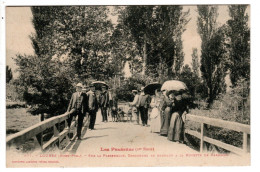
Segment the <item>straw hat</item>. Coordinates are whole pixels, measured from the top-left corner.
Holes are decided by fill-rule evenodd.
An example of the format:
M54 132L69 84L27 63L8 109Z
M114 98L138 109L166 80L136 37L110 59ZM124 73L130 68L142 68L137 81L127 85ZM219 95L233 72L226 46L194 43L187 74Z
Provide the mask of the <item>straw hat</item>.
M80 87L83 88L83 87L82 83L78 83L76 86L76 87Z

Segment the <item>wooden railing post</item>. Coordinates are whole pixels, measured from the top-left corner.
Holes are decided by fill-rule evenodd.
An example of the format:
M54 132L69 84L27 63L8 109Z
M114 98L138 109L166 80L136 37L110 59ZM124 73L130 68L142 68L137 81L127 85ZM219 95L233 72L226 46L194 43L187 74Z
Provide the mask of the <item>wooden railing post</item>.
M250 146L249 148L250 143L249 142L249 138L247 133L243 132L243 152L245 153L249 152Z
M35 136L35 141L36 147L40 147L43 152L43 132L41 132Z
M54 132L54 137L59 137L59 131L60 127L59 129L59 123L53 126ZM59 149L60 149L60 140L59 138L56 144Z
M204 123L201 123L201 128L200 143L200 153L203 153L206 148L206 146L204 142L204 137L206 132L205 125Z

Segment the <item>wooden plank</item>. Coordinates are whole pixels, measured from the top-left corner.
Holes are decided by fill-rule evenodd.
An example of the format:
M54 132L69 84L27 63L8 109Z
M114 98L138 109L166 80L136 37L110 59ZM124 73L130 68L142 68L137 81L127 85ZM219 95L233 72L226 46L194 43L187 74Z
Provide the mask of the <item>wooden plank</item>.
M54 137L52 138L41 147L43 148L41 149L46 150L46 148L47 148L51 145L59 140L59 137Z
M236 154L240 155L244 154L242 149L234 146L232 145L227 144L223 142L217 140L204 136L204 141L205 141L212 144L220 147L225 149L226 150L227 150Z
M204 136L204 141L220 147L226 150L230 151L239 155L241 155L243 152L244 151L240 148L230 145L214 139ZM201 133L199 133L199 132L187 129L185 129L185 133L187 133L188 134L196 137L199 138L201 137Z
M185 133L189 134L190 135L194 136L200 139L200 133L199 132L187 129L185 129Z
M68 115L66 112L65 114L58 116L50 118L44 121L34 125L26 129L12 135L7 137L6 142L8 144L21 144L28 140L29 139L44 131L44 130L53 126L57 123L60 121L58 120L65 118L63 117L68 117Z
M219 119L212 118L201 116L189 114L186 115L186 120L194 121L196 122L208 124L214 126L215 126L232 130L240 132L244 132L250 134L250 125L241 124L236 122L232 122Z
M60 121L59 120L60 124L62 122L66 120L66 118L67 120L69 116L67 115L62 115L62 117L61 115L59 119Z
M63 130L59 135L59 139L61 140L65 137L67 136L68 132L67 128L66 130Z

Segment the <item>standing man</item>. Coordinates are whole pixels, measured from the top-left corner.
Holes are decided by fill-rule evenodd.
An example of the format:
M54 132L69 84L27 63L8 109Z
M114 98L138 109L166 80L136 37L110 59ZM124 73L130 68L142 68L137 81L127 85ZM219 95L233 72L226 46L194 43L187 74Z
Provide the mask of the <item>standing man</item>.
M90 130L94 130L94 127L96 119L96 114L98 110L98 103L95 91L95 87L94 85L90 85L90 89L87 93L87 98L88 112L90 117L89 128Z
M83 85L82 92L82 94L86 94L87 92L87 86L85 85ZM86 112L85 111L84 118L85 116L88 120L89 117L88 110L86 109ZM87 109L88 108L87 105L86 106ZM86 103L87 103L87 102L86 101Z
M112 117L112 102L113 100L112 91L110 88L108 91L109 99L108 112L108 116L111 115Z
M102 86L102 91L100 97L100 102L102 117L102 122L108 122L107 115L107 108L109 104L109 96L107 91L107 87L106 86Z
M144 91L144 87L141 88L141 93L139 97L138 105L141 116L142 124L144 126L149 126L147 125L148 117L148 110L150 102L150 96L145 94Z
M139 106L138 108L139 95L137 90L132 90L133 96L134 94L134 98L133 102L130 102L130 104L133 108L132 109L132 113L133 115L136 119L137 124L139 124Z
M78 140L81 140L81 133L84 116L86 112L87 107L85 106L87 105L86 100L87 99L86 94L82 93L82 89L83 85L80 83L79 82L76 86L76 92L72 94L72 96L68 107L67 112L71 112L72 109L74 111L74 115L75 117L78 116L77 133ZM73 116L72 114L69 118L69 126L70 126Z

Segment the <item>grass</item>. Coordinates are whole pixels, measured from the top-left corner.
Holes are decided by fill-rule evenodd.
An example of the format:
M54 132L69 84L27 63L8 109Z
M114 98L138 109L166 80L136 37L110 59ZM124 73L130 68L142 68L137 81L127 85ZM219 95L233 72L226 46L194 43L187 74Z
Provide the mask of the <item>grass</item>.
M35 124L39 122L39 118L38 116L34 116L27 112L26 113L26 108L15 108L13 109L6 109L6 134L8 135L13 134L29 127L34 125Z

